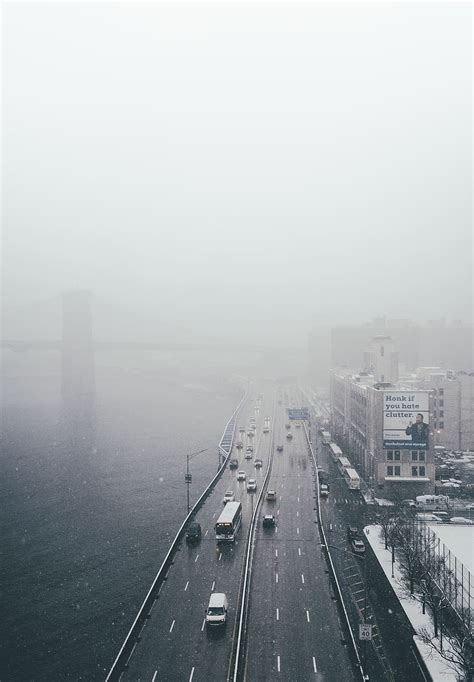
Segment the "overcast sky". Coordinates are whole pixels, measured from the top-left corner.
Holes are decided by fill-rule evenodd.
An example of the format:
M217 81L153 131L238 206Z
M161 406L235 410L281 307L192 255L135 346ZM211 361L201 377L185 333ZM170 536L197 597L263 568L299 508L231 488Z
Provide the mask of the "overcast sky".
M3 12L3 170L4 192L3 259L5 302L10 309L75 288L89 288L102 303L177 324L193 319L198 327L227 328L255 326L256 333L289 325L302 336L315 322L338 323L367 320L373 316L468 318L471 313L472 279L472 25L470 4L203 4L181 5L151 4L5 4Z

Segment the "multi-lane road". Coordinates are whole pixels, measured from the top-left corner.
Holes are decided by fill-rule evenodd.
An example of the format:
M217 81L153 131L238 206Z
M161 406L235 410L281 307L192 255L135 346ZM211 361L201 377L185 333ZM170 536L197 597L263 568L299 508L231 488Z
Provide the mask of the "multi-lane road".
M239 427L245 428L243 450L234 449L231 456L239 458L239 469L245 469L247 478L257 479L257 493L247 492L246 482L237 482L236 470L226 469L197 515L202 528L202 541L194 546L181 544L122 678L136 682L143 680L155 682L180 680L191 682L228 679L238 624L237 613L244 569L245 548L251 520L269 465L271 469L266 488L273 488L278 493L275 502L263 501L258 513L251 566L249 598L241 670L241 676L249 680L352 680L356 678L331 585L318 533L314 474L303 429L292 426L293 441L286 440L286 407L298 403L296 398L271 384L249 396L238 417L236 439L241 438ZM223 498L226 490L233 490L242 504L243 520L237 541L231 546L216 544L214 525L223 507ZM205 620L205 610L212 591L226 593L229 604L228 623L222 630L207 631ZM267 512L276 516L276 528L263 530L262 517ZM249 442L254 446L253 459L244 460L245 448ZM254 438L248 438L251 417L257 419ZM270 416L270 433L263 433L264 418ZM263 459L263 467L256 470L254 463L256 457ZM283 444L283 452L276 452L276 444Z

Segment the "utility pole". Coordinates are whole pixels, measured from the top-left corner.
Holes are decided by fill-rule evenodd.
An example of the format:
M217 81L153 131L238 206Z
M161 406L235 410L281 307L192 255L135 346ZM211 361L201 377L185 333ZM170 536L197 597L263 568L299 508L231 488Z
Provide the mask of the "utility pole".
M185 480L187 492L187 512L189 515L190 507L190 485L192 482L192 475L189 469L189 463L191 459L200 454L209 450L209 447L186 455L186 467Z

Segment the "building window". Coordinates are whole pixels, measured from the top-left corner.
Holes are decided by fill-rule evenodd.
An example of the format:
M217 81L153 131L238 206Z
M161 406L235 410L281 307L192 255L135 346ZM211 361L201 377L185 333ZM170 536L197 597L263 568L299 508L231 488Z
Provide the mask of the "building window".
M425 468L424 466L420 466L419 469L419 475L421 476L425 476Z
M388 451L387 452L387 460L392 461L393 461L393 452L394 451L390 450Z
M436 420L437 415L437 411L435 410L434 409L433 414L433 415Z
M418 461L418 452L416 451L411 451L411 457L412 461Z
M393 476L393 466L388 466L387 469L387 476Z
M440 407L444 407L444 400L442 399L439 400L439 405Z
M439 412L439 416L440 418L444 418L444 410L440 410Z
M395 476L400 476L400 466L395 466L394 469Z
M415 466L413 466L412 469L412 475L413 477L417 477L418 475L418 468Z
M444 389L442 388L439 389L439 394L440 396L444 395Z
M395 450L394 453L394 458L396 461L400 461L400 452L399 450Z
M425 451L420 451L419 454L419 461L425 461Z
M440 429L444 429L444 421L440 421L439 423L439 427Z

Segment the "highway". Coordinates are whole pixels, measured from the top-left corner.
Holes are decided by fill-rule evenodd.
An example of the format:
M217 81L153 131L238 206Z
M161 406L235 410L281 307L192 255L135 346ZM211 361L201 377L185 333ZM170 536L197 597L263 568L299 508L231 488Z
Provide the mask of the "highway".
M364 619L373 625L373 643L359 642L361 656L364 666L371 679L420 681L424 680L415 656L411 628L395 596L388 590L385 578L374 557L367 550L365 559L360 559L352 553L347 536L347 526L355 526L361 530L371 522L375 508L367 506L359 491L350 490L329 453L329 448L323 445L318 434L314 434L313 439L318 463L329 475L330 490L329 497L321 499L321 513L327 540L356 640L358 639L358 626ZM366 593L366 585L370 586Z
M183 541L138 643L130 659L128 668L122 679L136 681L183 680L193 682L226 679L230 659L238 596L242 572L245 543L256 495L246 491L246 483L235 480L237 471L227 468L196 517L202 528L202 541L194 546L189 546ZM239 459L239 469L245 469L248 478L256 478L258 489L261 487L270 453L270 436L263 433L264 416L273 416L274 392L270 388L259 401L257 391L250 395L237 420L236 440L240 438L239 427L245 427L243 450L233 449L232 456ZM232 489L242 504L242 526L235 545L216 545L214 525L223 508L223 497L227 489ZM228 622L224 630L217 632L207 632L204 620L205 611L212 591L225 592L229 602ZM247 435L251 417L255 417L257 422L256 434L251 440ZM254 446L253 460L245 460L245 448L249 442ZM254 460L257 456L263 460L263 469L255 469Z
M269 487L277 492L276 502L265 501L261 510L255 542L249 612L245 680L338 680L342 682L354 680L351 664L330 583L325 559L322 553L316 520L314 480L311 461L303 428L291 427L292 441L286 439L284 406L278 408L274 434L274 445L283 444L283 453L275 452ZM274 530L261 527L264 513L276 515L277 525Z

